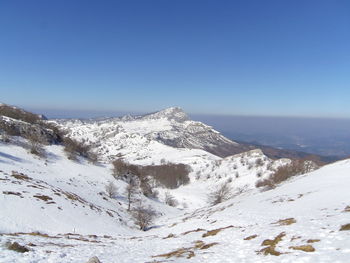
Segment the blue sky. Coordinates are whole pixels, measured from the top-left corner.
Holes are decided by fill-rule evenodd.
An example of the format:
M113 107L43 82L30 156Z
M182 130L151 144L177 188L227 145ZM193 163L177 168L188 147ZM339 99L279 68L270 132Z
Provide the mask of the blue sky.
M97 111L124 111L149 112L172 106L179 106L192 113L214 114L337 117L350 117L350 1L328 0L263 1L259 0L226 1L184 0L164 1L142 0L138 1L38 0L5 0L0 2L0 101L33 109L76 111L80 110Z

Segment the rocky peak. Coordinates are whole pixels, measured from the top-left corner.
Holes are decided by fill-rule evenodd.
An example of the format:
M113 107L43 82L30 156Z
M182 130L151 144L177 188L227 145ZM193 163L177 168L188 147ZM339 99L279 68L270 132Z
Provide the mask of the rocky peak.
M174 120L178 122L183 122L189 120L189 118L188 116L181 108L177 107L171 107L160 111L143 116L143 119L158 119L165 118L169 120Z

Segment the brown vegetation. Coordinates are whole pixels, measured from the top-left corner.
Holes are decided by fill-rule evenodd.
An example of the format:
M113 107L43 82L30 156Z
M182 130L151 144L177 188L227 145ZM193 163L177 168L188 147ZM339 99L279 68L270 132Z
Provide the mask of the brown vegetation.
M202 235L203 238L210 236L214 236L220 232L220 231L226 229L234 227L231 225L226 227L225 227L212 230L211 230L207 232Z
M12 242L14 243L7 243L6 245L9 250L11 250L21 253L29 252L29 249L27 247L23 246L16 242Z
M313 246L309 245L302 245L298 246L292 246L288 248L295 250L300 250L306 252L314 252L315 250L315 248Z
M314 163L308 161L296 160L292 160L290 164L279 167L276 171L267 178L263 180L259 180L256 184L256 187L265 187L269 189L273 188L277 185L284 181L294 176L304 174L311 171L315 169Z
M350 224L344 224L346 225L342 225L339 231L346 231L350 230Z
M208 200L211 205L215 205L223 202L231 198L232 194L232 190L228 182L224 183L217 189L208 195Z
M283 232L282 232L273 239L272 240L268 239L264 240L261 245L264 246L268 246L257 252L265 255L271 255L278 256L282 254L282 253L276 250L276 246L277 246L279 242L281 242L283 238L286 234Z
M271 224L276 224L280 226L284 226L289 225L296 223L296 220L293 218L289 218L285 219L282 219L276 222L275 222Z
M244 238L244 240L250 240L255 238L259 235L254 234L256 235L247 236L249 237Z

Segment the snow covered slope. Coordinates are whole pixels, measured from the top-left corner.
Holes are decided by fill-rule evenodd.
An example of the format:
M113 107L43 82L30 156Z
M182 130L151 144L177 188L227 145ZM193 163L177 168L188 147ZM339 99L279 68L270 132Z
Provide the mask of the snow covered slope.
M189 120L188 116L179 108L174 107L166 109L162 111L142 116L127 116L120 118L112 118L100 120L57 120L61 127L67 131L70 136L80 141L84 140L88 143L93 145L100 156L111 159L115 158L116 155L132 155L137 152L138 154L137 158L146 158L153 154L153 152L166 150L168 145L172 148L201 149L218 156L226 156L243 152L249 149L245 146L239 144L228 139L210 127L200 122ZM164 156L167 155L165 151Z
M0 262L86 262L91 256L96 256L103 262L282 262L348 262L350 258L350 231L339 231L350 225L350 175L350 160L341 161L324 167L314 172L293 178L274 189L263 192L253 188L224 203L211 207L207 206L193 210L190 203L206 203L206 196L192 184L174 191L179 196L185 196L190 202L189 208L184 211L175 210L160 203L148 200L163 216L158 217L153 228L146 232L141 232L132 227L129 216L125 211L125 203L123 198L111 199L99 193L104 191L104 185L112 179L109 166L95 166L85 162L75 163L66 159L60 146L45 146L48 156L46 160L31 156L21 145L0 144L0 184L1 190L0 213ZM223 173L230 166L237 166L242 182L236 181L236 184L244 185L251 180L247 162L260 158L264 158L258 150L238 156L219 160L218 165ZM23 254L6 249L3 244L15 241L31 250ZM196 183L205 190L216 181L199 177ZM123 188L123 182L117 181L118 187ZM272 162L263 165L278 165Z
M350 256L350 175L350 160L341 161L304 175L292 177L275 188L263 192L254 186L258 180L266 179L279 167L292 162L287 159L273 160L267 157L259 150L252 150L223 158L207 151L206 147L215 147L225 142L225 138L204 124L193 122L178 108L171 108L164 111L139 117L128 117L96 121L59 121L60 125L67 130L69 135L81 141L92 143L104 162L99 164L93 164L80 157L75 161L69 160L61 145L43 145L45 153L41 157L31 154L29 141L20 137L8 137L5 143L0 141L0 262L86 262L91 256L97 256L102 262L297 262L350 262ZM190 182L175 189L166 189L158 186L159 200L147 198L138 192L137 196L145 206L151 205L156 212L156 221L147 232L138 231L127 208L125 193L126 182L113 178L109 161L117 157L138 165L162 164L166 161L185 164L191 167ZM226 183L233 191L232 198L215 206L209 206L207 194ZM23 254L8 249L7 242L17 242L30 250ZM168 191L179 202L178 209L165 205L164 198ZM105 186L110 182L116 183L118 193L113 199L107 196ZM20 120L3 117L4 122L23 126ZM238 145L230 141L227 145ZM177 144L172 147L170 142Z

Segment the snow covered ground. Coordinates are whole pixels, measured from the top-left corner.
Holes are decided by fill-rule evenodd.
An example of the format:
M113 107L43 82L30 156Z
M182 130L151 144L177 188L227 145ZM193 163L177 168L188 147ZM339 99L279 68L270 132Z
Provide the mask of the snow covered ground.
M30 153L28 141L20 137L10 137L10 142L0 142L0 262L29 262L34 263L55 262L87 262L89 258L96 256L103 262L312 262L350 262L350 210L350 159L325 166L313 172L295 177L268 191L262 191L255 186L257 181L267 178L279 167L291 163L289 159L271 160L258 149L222 158L206 150L211 147L224 146L235 147L237 143L231 142L207 125L188 120L187 116L178 108L171 108L164 111L140 117L128 117L96 121L57 121L74 138L91 144L100 157L100 163L93 164L82 158L74 161L68 159L62 145L44 145L44 158ZM113 177L110 161L120 157L133 164L149 165L167 162L187 164L191 169L189 174L190 182L175 189L167 189L157 186L159 198L147 198L139 192L138 199L146 206L151 206L156 213L156 218L149 230L145 232L138 230L129 212L125 193L126 183ZM208 194L225 183L233 190L233 198L215 206L209 206ZM29 252L21 253L7 249L9 243L17 242L27 248ZM164 196L168 192L179 202L176 208L164 204ZM111 181L117 186L117 194L112 198L107 195L106 187ZM8 117L8 122L18 122Z
M41 159L31 154L22 145L0 144L0 242L1 246L0 262L86 262L91 256L96 256L103 262L301 262L350 262L350 231L339 231L342 226L350 223L350 160L341 161L324 167L311 173L296 177L271 190L262 192L252 187L246 192L232 199L214 207L205 206L207 197L205 194L216 181L227 180L225 176L208 178L200 176L197 180L172 192L177 198L181 197L188 201L188 208L182 211L145 198L144 202L152 205L159 214L153 228L145 232L137 230L126 210L126 202L121 195L114 199L106 197L104 187L109 181L114 180L108 164L93 165L83 160L76 162L66 159L61 146L46 146L47 158ZM259 158L264 158L259 151L255 151L242 155L219 160L209 160L217 163L216 174L220 176L230 165L241 174L235 183L244 185L256 178L255 170L253 174L243 163ZM23 254L5 249L5 242L15 242L28 247L30 251ZM118 181L117 184L122 194L123 182Z

